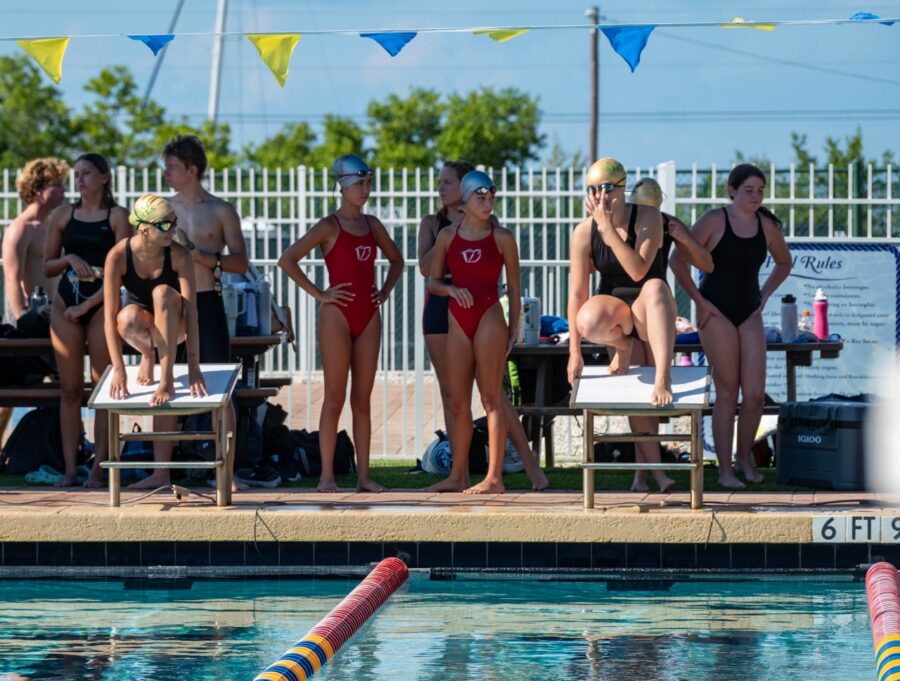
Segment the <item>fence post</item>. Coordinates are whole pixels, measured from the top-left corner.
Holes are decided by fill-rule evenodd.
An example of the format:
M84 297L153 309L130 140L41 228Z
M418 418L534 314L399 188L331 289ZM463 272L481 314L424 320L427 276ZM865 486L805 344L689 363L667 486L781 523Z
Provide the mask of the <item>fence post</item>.
M660 210L675 216L676 206L676 165L674 161L669 161L657 164L657 180L662 190L663 200Z
M122 206L127 207L128 203L127 198L128 194L127 179L127 167L120 165L116 167L116 186L117 202Z
M303 340L307 335L301 335L301 329L305 329L306 324L309 314L309 296L299 294L295 289L294 294L299 305L298 313L293 320L295 327L295 335L298 341L298 357L294 359L299 362L298 370L302 373L306 373L311 370L310 349L315 343L309 343L307 347L303 347ZM297 194L296 198L297 204L297 239L307 232L307 169L304 164L297 167Z

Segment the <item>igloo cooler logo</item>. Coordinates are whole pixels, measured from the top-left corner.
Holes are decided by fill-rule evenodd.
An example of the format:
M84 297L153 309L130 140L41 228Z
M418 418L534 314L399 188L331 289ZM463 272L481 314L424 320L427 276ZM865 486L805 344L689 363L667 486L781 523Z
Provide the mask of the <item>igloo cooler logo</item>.
M819 435L805 434L801 434L797 436L797 442L801 444L822 444L823 438Z

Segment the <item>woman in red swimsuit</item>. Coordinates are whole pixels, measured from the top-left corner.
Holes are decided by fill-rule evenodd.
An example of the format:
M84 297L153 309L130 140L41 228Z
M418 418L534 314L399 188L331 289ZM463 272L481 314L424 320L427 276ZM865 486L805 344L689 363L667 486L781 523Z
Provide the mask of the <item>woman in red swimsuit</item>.
M385 301L401 275L404 264L403 256L379 219L361 212L370 195L372 171L364 161L355 155L344 155L331 165L341 192L340 205L335 213L324 218L285 251L277 263L295 283L321 303L319 311L318 340L322 356L324 379L324 395L319 424L319 439L322 461L322 471L317 491L338 492L333 470L333 465L338 426L345 399L348 376L353 373L350 398L353 421L353 438L357 454L359 490L377 492L386 489L370 478L369 455L371 432L370 403L380 346L381 320L378 308ZM328 272L329 286L324 292L300 268L298 261L307 256L316 246L321 248ZM380 289L375 286L375 258L379 248L390 263L384 285Z
M432 295L449 296L449 330L446 350L455 363L449 375L450 410L451 414L450 438L453 460L451 472L447 479L430 487L428 491L464 491L469 494L496 493L505 491L502 478L507 426L502 407L502 379L506 360L515 338L520 310L519 260L516 240L510 231L495 225L491 219L496 189L490 177L481 171L470 171L460 181L464 216L456 227L439 232L432 254L432 270L429 288ZM487 474L482 482L470 487L468 477L468 455L472 434L471 400L473 379L477 384L488 422L489 440L489 462ZM499 278L505 267L509 301L509 327L505 322L498 295ZM448 270L452 273L452 284L445 283L444 277Z

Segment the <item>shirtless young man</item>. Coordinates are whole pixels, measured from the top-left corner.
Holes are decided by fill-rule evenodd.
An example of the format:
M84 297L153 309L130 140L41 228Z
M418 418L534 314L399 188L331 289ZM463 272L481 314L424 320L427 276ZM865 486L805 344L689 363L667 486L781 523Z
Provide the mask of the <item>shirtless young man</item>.
M195 270L199 336L200 363L227 363L231 361L230 342L225 311L221 293L221 277L224 272L245 274L249 267L240 219L234 207L230 203L211 194L203 188L201 181L207 167L207 160L201 140L193 135L178 135L167 144L162 153L165 166L165 179L176 194L168 199L177 216L178 226L188 236ZM235 432L236 417L233 407L226 411L226 428ZM233 436L230 447L234 446Z
M3 234L2 255L6 301L6 312L9 323L14 324L29 311L29 299L36 286L40 286L50 298L55 292L58 277L51 278L45 277L43 263L48 217L64 201L64 181L69 171L68 165L58 158L48 157L33 160L27 163L15 183L20 197L26 206L23 212L11 222ZM49 319L48 315L45 337L49 337Z

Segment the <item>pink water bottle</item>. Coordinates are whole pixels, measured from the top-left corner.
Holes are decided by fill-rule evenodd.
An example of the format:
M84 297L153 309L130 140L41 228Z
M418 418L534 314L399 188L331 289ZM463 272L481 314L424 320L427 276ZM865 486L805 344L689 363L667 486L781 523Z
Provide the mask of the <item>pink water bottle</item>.
M822 289L818 288L815 295L813 307L814 309L814 322L813 331L815 336L820 340L827 340L829 336L829 329L827 312L828 310L828 301Z

